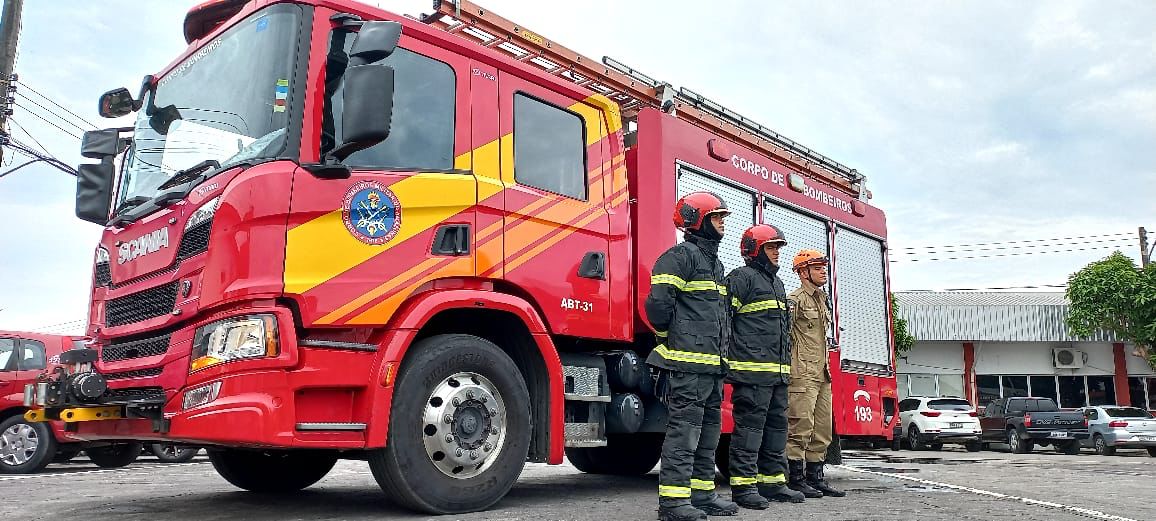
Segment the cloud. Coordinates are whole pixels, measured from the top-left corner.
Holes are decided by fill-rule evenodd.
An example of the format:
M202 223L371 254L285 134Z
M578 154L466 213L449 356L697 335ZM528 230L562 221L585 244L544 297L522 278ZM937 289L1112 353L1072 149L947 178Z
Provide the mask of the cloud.
M1003 142L988 146L975 152L974 156L977 161L984 162L989 162L1018 156L1023 152L1025 148L1021 143L1013 142Z

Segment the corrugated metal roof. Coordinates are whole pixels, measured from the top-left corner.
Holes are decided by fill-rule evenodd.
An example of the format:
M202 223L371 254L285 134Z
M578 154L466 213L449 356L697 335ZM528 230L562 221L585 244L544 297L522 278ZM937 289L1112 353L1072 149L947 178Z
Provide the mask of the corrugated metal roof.
M1088 339L1070 336L1065 322L1069 307L1063 292L1000 293L994 292L916 292L895 292L900 308L900 315L908 321L908 331L920 341L1080 341L1111 342L1118 341L1106 332L1098 332Z

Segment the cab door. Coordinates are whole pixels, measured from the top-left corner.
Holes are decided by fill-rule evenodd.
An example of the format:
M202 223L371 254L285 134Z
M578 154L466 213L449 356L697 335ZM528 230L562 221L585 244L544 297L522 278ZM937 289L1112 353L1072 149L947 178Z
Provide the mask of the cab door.
M498 77L501 134L501 170L506 189L504 228L505 245L504 266L505 279L533 296L553 333L592 338L610 337L610 271L614 264L609 257L608 175L611 171L607 126L601 111L581 100L538 86L516 76L500 72ZM496 268L478 275L495 276Z

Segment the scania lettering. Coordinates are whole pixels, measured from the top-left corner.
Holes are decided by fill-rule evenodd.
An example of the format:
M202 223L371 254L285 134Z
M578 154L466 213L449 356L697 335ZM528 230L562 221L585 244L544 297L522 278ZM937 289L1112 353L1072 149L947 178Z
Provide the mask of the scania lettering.
M844 438L889 441L896 421L894 364L887 301L886 224L883 212L869 204L862 174L745 119L736 128L734 112L690 91L651 79L607 57L600 64L471 2L438 1L431 14L411 19L351 0L214 0L190 9L183 25L188 50L133 89L115 89L99 99L103 117L135 116L135 126L86 132L81 145L76 216L105 227L94 261L88 333L94 353L28 391L34 417L51 420L73 413L73 437L94 442L179 442L206 446L217 473L237 487L258 492L290 492L308 487L326 475L338 459L363 459L390 500L418 511L439 514L487 510L507 495L527 462L562 463L564 455L584 473L646 474L658 461L666 414L643 362L657 341L642 312L654 260L677 240L670 223L671 207L680 195L705 188L723 196L732 212L728 229L769 221L785 231L790 249L817 248L833 259L830 292L837 322L830 334L836 432ZM854 215L834 208L785 178L800 178L857 205ZM108 389L94 396L70 387L100 375ZM736 246L721 254L728 271L741 263ZM726 410L723 436L733 428ZM788 291L799 284L787 274Z

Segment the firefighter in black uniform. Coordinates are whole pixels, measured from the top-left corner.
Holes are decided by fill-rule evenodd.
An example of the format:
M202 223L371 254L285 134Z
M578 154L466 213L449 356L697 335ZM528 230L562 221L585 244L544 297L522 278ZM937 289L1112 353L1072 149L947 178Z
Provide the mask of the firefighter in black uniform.
M739 506L720 497L715 490L715 454L721 431L721 407L725 369L723 361L729 329L729 301L726 296L723 267L717 256L719 244L724 233L724 219L729 213L722 198L710 192L695 192L682 197L675 206L674 225L685 232L685 240L661 254L652 271L651 290L645 304L647 317L658 338L658 344L646 361L654 369L656 394L668 409L668 425L661 453L661 469L659 477L659 519L669 521L696 521L707 517L736 515Z
M779 229L771 225L759 224L747 229L740 242L740 252L747 264L732 271L727 277L726 284L733 308L733 333L726 360L728 367L727 382L732 384L731 396L735 426L731 439L729 455L730 481L733 501L744 508L767 509L769 501L804 502L804 495L786 487L787 401L791 354L786 290L778 275L779 249L788 242Z

